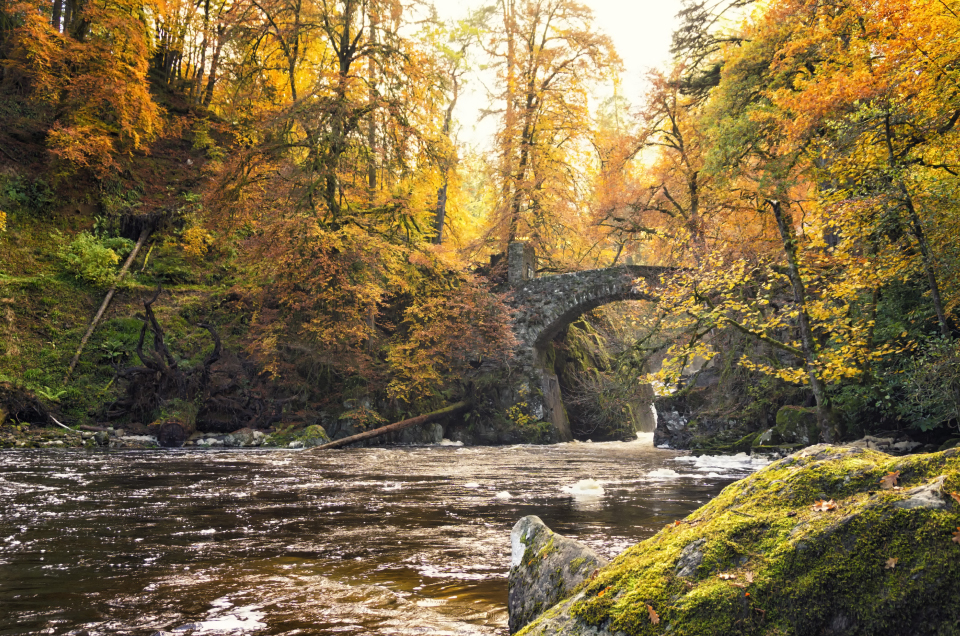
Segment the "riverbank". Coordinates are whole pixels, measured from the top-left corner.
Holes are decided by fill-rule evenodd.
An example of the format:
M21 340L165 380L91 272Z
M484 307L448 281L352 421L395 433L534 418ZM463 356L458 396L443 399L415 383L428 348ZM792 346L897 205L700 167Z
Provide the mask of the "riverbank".
M141 449L158 449L160 445L156 436L149 434L149 429L141 425L127 428L83 426L77 429L33 426L28 424L13 424L0 427L0 449L86 448ZM183 443L182 448L255 448L260 447L300 449L319 445L329 440L322 428L314 426L296 430L290 427L271 428L264 431L243 428L226 434L206 433L195 433Z

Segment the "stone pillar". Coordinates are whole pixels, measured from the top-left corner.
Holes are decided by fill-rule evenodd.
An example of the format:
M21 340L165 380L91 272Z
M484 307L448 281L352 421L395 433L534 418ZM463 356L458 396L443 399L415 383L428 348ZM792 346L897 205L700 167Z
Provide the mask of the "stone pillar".
M573 437L570 425L562 399L558 377L554 374L542 369L538 369L542 375L542 383L544 414L544 419L551 422L554 426L560 441L572 441Z
M536 277L536 264L537 259L534 247L530 243L522 241L516 241L509 244L507 249L508 269L508 283L512 285L521 283L522 281L531 279Z

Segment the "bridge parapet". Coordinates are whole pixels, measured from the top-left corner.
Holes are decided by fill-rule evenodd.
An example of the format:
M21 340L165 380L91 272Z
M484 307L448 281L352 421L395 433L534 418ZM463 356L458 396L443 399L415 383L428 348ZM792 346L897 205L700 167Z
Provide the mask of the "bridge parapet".
M669 270L663 267L631 265L575 272L523 281L514 287L512 304L517 310L514 322L514 332L524 346L536 350L541 350L564 329L575 321L584 313L607 303L628 300L641 300L656 301L656 297L639 287L639 280L656 287L659 283L661 275Z

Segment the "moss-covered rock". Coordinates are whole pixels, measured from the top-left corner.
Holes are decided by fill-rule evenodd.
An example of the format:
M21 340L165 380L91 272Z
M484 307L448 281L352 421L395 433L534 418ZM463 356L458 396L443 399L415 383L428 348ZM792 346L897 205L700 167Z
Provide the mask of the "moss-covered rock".
M511 533L512 560L509 578L508 606L510 632L514 633L533 620L543 611L567 596L598 568L608 563L586 545L554 533L537 517L532 515L523 518L516 523Z
M895 457L867 449L820 445L801 450L726 488L718 497L683 520L624 552L574 596L544 613L521 634L669 634L699 636L737 634L775 635L856 634L960 634L960 546L952 539L960 524L960 503L949 496L960 490L960 451L955 449L933 454ZM891 472L900 472L898 489L881 489L880 478ZM836 508L818 512L813 505L820 499L835 500ZM653 624L651 611L659 616L659 624Z
M324 444L330 442L330 438L324 428L318 424L314 424L305 428L300 435L297 436L297 440L303 443L303 447L308 448Z
M808 445L816 443L819 439L820 433L816 409L789 405L780 408L777 412L776 419L776 426L774 430L775 444L795 444Z

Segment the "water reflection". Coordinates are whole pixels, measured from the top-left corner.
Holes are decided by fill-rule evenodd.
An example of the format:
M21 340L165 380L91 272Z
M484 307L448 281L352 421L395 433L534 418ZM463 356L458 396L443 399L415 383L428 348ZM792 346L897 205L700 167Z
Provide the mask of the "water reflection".
M749 465L700 465L642 443L563 444L551 447L359 449L317 454L276 451L93 452L21 451L0 453L0 634L344 634L505 634L506 573L510 560L509 529L523 515L536 514L558 532L583 540L609 557L707 501L729 482L755 468Z

